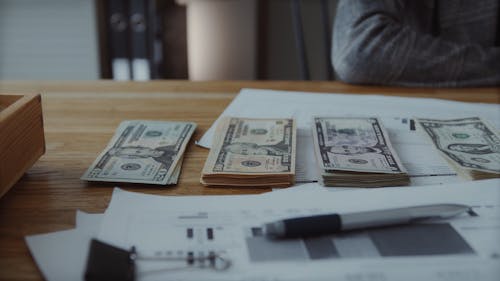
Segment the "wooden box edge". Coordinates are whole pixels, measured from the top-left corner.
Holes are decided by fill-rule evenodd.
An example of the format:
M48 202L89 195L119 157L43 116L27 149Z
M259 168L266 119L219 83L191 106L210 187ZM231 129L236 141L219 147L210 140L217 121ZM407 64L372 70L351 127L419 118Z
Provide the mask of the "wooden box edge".
M0 198L11 189L22 176L46 151L42 105L40 94L29 93L25 94L13 93L0 93L0 105L3 105L0 112ZM29 144L34 146L29 148L33 150L32 153L25 157L24 161L12 163L13 162L4 159L15 158L16 154L23 153L23 146L31 139L35 141ZM22 131L24 129L29 129L32 125L35 135L31 138L30 132ZM9 137L13 134L19 137ZM22 123L18 124L22 118Z

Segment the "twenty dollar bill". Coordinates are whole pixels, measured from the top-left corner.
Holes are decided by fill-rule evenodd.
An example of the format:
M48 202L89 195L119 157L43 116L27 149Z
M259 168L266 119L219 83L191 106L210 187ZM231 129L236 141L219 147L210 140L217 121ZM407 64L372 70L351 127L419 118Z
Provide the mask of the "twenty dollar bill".
M209 185L259 186L284 186L292 184L294 180L295 168L296 134L296 127L293 119L251 119L228 117L223 117L216 128L213 144L203 170L202 183Z
M94 181L140 183L166 185L176 183L179 175L184 151L196 127L196 123L185 122L147 121L136 120L132 121L125 121L120 124L115 134L107 146L85 173L82 177L83 180Z

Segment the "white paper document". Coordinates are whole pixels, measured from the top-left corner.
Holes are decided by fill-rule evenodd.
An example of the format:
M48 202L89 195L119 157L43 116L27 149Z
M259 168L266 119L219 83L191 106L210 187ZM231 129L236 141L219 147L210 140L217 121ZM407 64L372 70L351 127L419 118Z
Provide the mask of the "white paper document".
M137 263L138 280L339 280L347 281L356 280L444 280L497 280L500 275L500 180L495 179L454 184L414 187L404 187L338 192L326 192L313 187L292 192L273 192L260 195L228 196L172 196L166 197L133 193L116 189L103 219L98 238L102 241L127 250L134 246L139 256L165 258L193 256L201 257L216 253L231 261L231 267L223 271L215 271L208 268L208 264L197 264L201 269L179 269L187 262L147 261ZM262 225L267 222L290 217L327 213L343 213L442 203L466 204L472 207L470 212L451 219L399 226L360 230L347 233L302 239L272 240L263 235Z
M84 272L90 240L97 235L103 214L89 214L79 211L76 213L76 228L57 232L27 236L26 241L32 255L41 272L46 280L52 281L83 280Z
M243 89L219 117L228 116L255 118L295 118L298 127L296 179L296 183L313 182L318 180L318 170L315 157L311 132L312 120L313 116L350 116L379 117L390 135L391 141L410 176L412 185L423 185L460 182L462 181L435 150L430 142L418 132L414 121L415 117L425 118L448 119L479 116L493 124L496 128L500 128L500 105L492 104L466 103L436 99L393 97L373 95L326 94L267 90ZM211 143L218 119L196 144L209 148Z

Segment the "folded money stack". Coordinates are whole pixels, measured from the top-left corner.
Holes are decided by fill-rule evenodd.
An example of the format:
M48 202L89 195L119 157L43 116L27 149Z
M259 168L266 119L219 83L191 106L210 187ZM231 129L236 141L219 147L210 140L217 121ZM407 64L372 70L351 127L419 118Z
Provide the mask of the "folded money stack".
M177 183L181 170L183 154L188 143L196 127L196 123L186 122L146 121L124 121L119 126L115 134L107 146L80 179L89 181L118 182L154 184L164 185Z
M500 177L500 133L479 117L471 117L469 118L446 120L424 119L417 119L417 123L424 134L430 138L434 146L449 163L459 176L468 179L478 179L495 178Z
M255 187L259 186L274 187L284 187L293 185L295 178L296 146L296 126L293 119L251 119L227 117L223 117L217 125L212 146L204 166L200 182L205 185L216 186L242 186Z
M371 187L400 186L409 184L409 177L407 173L389 140L388 135L378 118L369 118L315 117L313 121L313 136L315 147L315 151L319 166L323 183L326 186L357 187Z

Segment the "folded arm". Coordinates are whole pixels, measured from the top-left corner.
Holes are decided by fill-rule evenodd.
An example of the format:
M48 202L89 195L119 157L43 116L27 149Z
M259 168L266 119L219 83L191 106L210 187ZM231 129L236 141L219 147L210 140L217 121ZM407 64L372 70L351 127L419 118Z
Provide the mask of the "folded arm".
M340 0L334 29L332 59L335 70L340 79L349 83L362 84L380 84L391 85L444 87L500 85L500 47L485 47L475 44L462 44L446 41L413 27L405 23L404 12L398 9L397 1L371 0Z

